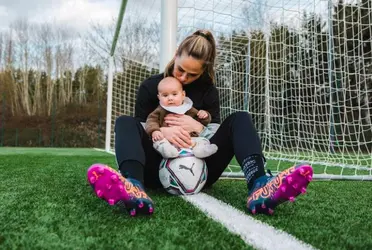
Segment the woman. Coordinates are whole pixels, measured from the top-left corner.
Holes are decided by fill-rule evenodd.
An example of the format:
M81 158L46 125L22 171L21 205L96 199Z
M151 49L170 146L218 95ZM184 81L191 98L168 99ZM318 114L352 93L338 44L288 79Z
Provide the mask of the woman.
M99 165L93 165L88 171L88 178L98 197L105 199L111 206L121 200L129 210L131 215L138 213L151 214L153 210L153 202L142 187L154 188L161 187L158 172L159 163L163 158L152 148L152 140L146 133L143 127L148 115L158 106L157 85L164 77L172 76L178 79L183 85L187 96L193 101L195 109L202 109L208 111L212 117L211 124L205 127L197 121L186 115L169 115L165 118L168 127L162 128L161 132L168 141L181 148L189 147L191 143L190 132L196 132L201 137L205 137L218 146L218 152L204 159L208 167L208 176L206 187L210 186L217 181L234 156L242 168L248 187L247 209L251 214L259 213L272 214L275 207L284 201L291 200L305 190L312 177L313 172L310 165L298 165L284 171L275 176L266 176L264 169L264 158L259 137L253 124L250 115L246 112L237 112L230 115L220 124L220 110L218 92L214 84L214 65L216 57L216 44L213 36L208 30L199 30L185 38L179 46L174 57L167 66L163 74L155 75L147 79L140 85L135 106L135 117L122 116L117 119L115 125L115 145L117 164L122 175L107 166Z

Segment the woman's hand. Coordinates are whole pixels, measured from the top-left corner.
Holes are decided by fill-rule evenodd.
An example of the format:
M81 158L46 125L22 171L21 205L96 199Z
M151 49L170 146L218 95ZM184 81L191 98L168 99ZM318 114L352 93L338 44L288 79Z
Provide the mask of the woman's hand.
M161 133L163 134L164 138L168 140L170 143L179 148L187 148L191 146L192 144L190 134L186 130L179 126L173 126L171 127L164 127L160 128Z
M187 115L173 114L169 114L165 116L164 120L166 124L170 127L177 126L181 127L189 133L194 132L200 133L203 129L203 125L191 117Z

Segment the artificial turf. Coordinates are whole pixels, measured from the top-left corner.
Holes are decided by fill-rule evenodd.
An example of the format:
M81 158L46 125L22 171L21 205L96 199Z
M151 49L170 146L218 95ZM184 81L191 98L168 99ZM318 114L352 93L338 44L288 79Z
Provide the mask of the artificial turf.
M155 213L152 217L142 216L133 218L118 207L111 207L95 196L86 181L86 170L91 164L99 162L115 166L115 159L112 155L89 149L52 149L0 148L0 249L143 249L252 249L237 236L228 232L223 226L209 218L184 200L167 194L159 189L148 192L156 204ZM372 182L352 181L314 181L309 185L307 194L299 197L295 203L285 203L278 207L273 216L257 215L255 218L287 232L319 249L372 249L372 226L371 199ZM247 193L245 181L221 180L205 192L236 207L244 212ZM268 168L276 166L277 162L268 162Z
M372 249L372 215L371 210L372 197L371 199L372 182L362 181L312 181L307 188L307 193L298 197L294 203L287 202L277 207L273 216L257 215L255 218L289 233L299 239L314 246L319 249L329 250L330 249ZM218 184L211 189L206 191L207 193L241 210L245 210L245 202L246 194L240 190L246 189L246 185L244 181L229 180L221 180Z
M94 195L86 180L86 170L92 163L99 162L114 165L114 157L110 155L92 151L87 155L87 151L70 149L71 153L61 151L56 154L52 154L50 149L33 153L7 149L10 154L1 153L0 170L0 249L218 249L251 249L239 237L230 233L220 224L210 219L190 204L178 197L172 196L160 191L153 191L149 193L156 203L155 214L150 217L146 216L130 217L127 212L118 207L111 207ZM81 155L76 151L81 151Z

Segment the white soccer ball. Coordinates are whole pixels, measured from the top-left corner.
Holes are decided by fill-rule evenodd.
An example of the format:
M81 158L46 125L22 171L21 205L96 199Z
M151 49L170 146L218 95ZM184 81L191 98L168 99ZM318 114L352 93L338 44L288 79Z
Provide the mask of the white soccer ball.
M205 161L194 156L191 151L185 150L181 150L178 158L167 159L163 159L161 163L160 162L159 176L161 183L168 193L176 195L189 195L198 193L202 189L206 182L207 178L207 167Z

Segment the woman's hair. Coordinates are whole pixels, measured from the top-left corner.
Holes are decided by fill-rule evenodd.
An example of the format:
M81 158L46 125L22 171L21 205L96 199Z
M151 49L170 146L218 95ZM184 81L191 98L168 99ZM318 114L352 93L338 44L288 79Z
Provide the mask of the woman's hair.
M216 45L215 40L211 32L207 30L198 30L183 40L177 49L176 56L180 56L183 54L190 56L198 60L204 61L203 70L208 73L208 75L214 83L215 77L214 67L216 55ZM172 76L173 71L175 62L175 58L173 58L167 65L164 72L164 77Z

